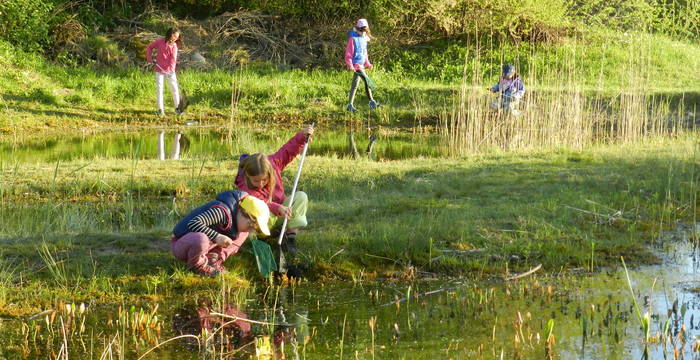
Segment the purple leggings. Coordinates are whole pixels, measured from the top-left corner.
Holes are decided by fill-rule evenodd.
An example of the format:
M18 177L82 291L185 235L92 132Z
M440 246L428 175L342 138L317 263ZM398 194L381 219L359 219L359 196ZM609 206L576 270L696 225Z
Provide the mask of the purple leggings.
M192 233L184 234L180 239L173 238L171 241L171 247L173 255L178 259L187 263L188 267L193 269L197 269L207 264L206 254L210 253L215 253L219 255L219 261L223 262L231 255L237 253L242 243L236 241L230 246L223 248L210 240L206 234L200 232Z

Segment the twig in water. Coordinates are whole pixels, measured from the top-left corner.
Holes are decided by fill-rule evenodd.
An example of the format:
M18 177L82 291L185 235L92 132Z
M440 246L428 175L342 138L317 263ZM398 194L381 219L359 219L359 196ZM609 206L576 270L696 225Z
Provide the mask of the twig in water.
M145 356L161 346L171 341L183 338L193 338L197 340L199 346L201 347L199 337L189 334L185 334L187 335L183 335L172 338L165 341L156 345L156 346L150 349L138 358L138 360L142 360Z
M240 321L247 322L253 324L263 325L268 326L272 325L273 326L280 326L293 327L294 324L283 322L278 323L276 322L265 322L253 320L248 319L239 317L232 315L224 314L216 312L211 312L210 315L218 316L236 321Z
M509 281L517 279L528 276L536 272L541 269L542 265L543 264L540 264L526 272L505 278L506 281Z
M438 293L448 290L452 290L456 289L453 287L449 287L451 288L442 288L434 290L429 291L424 293L414 295L410 297L411 298L415 299L421 297ZM382 306L386 306L402 302L407 300L409 299L406 297L387 303L380 305Z

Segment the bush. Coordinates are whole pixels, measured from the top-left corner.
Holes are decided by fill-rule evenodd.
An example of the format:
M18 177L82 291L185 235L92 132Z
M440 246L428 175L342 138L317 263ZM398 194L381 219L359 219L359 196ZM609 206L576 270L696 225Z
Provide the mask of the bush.
M0 38L4 39L27 50L41 50L47 47L50 43L50 34L55 18L52 14L54 7L51 2L40 0L6 0L0 2Z
M577 0L571 8L571 14L585 24L600 27L604 27L625 30L631 30L644 31L649 30L656 16L656 8L650 4L645 0Z
M577 0L571 6L569 15L587 25L617 30L632 31L643 31L663 33L678 38L690 39L700 37L699 27L700 19L700 2L691 0Z

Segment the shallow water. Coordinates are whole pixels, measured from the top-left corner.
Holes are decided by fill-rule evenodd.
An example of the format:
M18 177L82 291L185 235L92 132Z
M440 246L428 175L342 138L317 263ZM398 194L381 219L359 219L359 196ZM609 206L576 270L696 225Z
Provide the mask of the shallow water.
M548 359L548 353L559 359L642 359L672 358L675 347L685 360L699 358L693 348L700 333L700 302L695 290L700 254L689 237L693 229L685 228L659 239L660 264L631 269L629 275L635 296L631 295L625 270L604 270L591 274L581 270L574 274L541 276L537 274L513 282L423 279L415 282L363 281L318 284L306 282L292 287L267 287L264 283L255 290L232 294L168 294L138 308L106 306L98 297L86 305L84 312L65 309L64 299L53 299L45 307L56 310L33 318L0 318L0 358L60 358L61 350L67 348L71 358L100 358L105 354L125 354L125 358L136 358L157 344L177 336L190 335L164 344L145 359L247 359L253 356L310 359L344 358L349 359ZM108 242L105 252L134 249L137 240L143 247L133 261L151 260L166 272L171 272L169 251L156 243L163 240L157 233L152 240L130 239L129 228L166 231L178 217L171 208L142 198L120 203L73 203L44 205L5 203L0 220L13 231L1 230L6 235L2 255L27 251L16 244L27 240L16 237L37 234L67 234L64 247L67 253L82 246L103 261L94 267L113 276L149 276L153 268L143 265L131 267L130 259L118 258L113 263L96 242ZM144 133L116 133L51 140L1 148L4 164L105 158L155 158L157 130ZM249 150L254 142L258 151L272 151L288 137L257 133L249 138L208 130L196 130L189 134L191 142L185 158L228 158ZM390 158L435 155L412 143L411 134L380 138L375 154ZM349 157L346 134L340 132L318 137L311 153ZM638 301L642 315L648 311L651 319L650 344L646 346L633 299ZM101 233L99 237L72 236L92 232ZM547 346L548 324L552 325L552 340ZM89 282L91 263L82 269ZM430 137L424 139L425 149L433 148ZM212 312L236 316L228 319ZM82 261L71 256L70 262Z
M164 344L148 358L199 359L247 359L262 353L261 358L280 358L325 359L329 358L390 359L547 359L547 351L560 359L643 359L646 349L624 269L590 274L583 271L578 275L542 276L536 274L519 280L478 282L460 279L405 282L370 281L340 282L323 285L308 282L286 287L263 287L243 293L230 292L209 297L183 295L167 297L144 308L116 308L101 306L98 299L85 310L85 331L69 340L71 358L98 358L121 341L131 358L174 336L194 335ZM700 303L695 290L700 262L700 254L684 230L673 235L684 239L666 240L658 250L663 255L661 263L630 270L629 277L642 313L649 311L651 318L650 343L647 349L649 359L673 358L674 346L685 360L699 358L693 349L700 331ZM39 338L36 344L52 343L55 354L62 345L59 318L65 321L67 329L76 329L81 320L73 305L73 316L59 309L52 326L47 326L48 315L30 319L5 319L0 322L3 344L0 355L10 359L23 342L21 329L26 326L30 338ZM553 324L552 333L554 340L546 351L547 323ZM29 358L44 358L45 350L28 352ZM139 315L152 326L134 326ZM109 343L116 336L118 341Z
M6 140L0 143L0 151L6 164L12 164L16 162L52 162L85 159L89 160L113 158L122 159L156 159L158 155L158 136L161 131L165 131L165 154L168 159L172 154L175 135L179 130L185 137L181 158L186 159L237 159L240 154L260 152L273 153L294 134L290 131L268 131L240 128L230 133L225 129L214 130L205 128L180 126L167 129L152 129L135 132L112 131L98 134L77 134L61 137L52 137L45 139L31 139L16 143ZM435 135L415 134L408 132L387 132L377 128L356 132L354 136L358 150L362 156L366 156L370 135L378 138L372 149L373 158L381 159L400 159L418 157L434 157L440 155L439 138ZM348 134L343 131L326 131L319 129L313 143L309 148L309 155L348 157L352 155L348 143Z

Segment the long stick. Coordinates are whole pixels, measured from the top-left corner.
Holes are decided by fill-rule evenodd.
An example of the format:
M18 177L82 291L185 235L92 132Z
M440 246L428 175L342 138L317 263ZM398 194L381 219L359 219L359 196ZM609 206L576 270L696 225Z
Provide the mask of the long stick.
M309 143L309 137L307 136L302 153L299 165L294 181L291 194L289 200L289 206L291 210L298 183L301 173L304 161L307 151ZM281 246L288 221L288 219L285 215L283 222L280 232L278 241L279 251L280 256L279 257L278 272L282 274L286 273L286 260ZM313 126L313 123L310 125Z
M298 183L301 173L306 153L308 148L309 143L309 139L307 136L306 142L303 149L302 154L295 178L293 184L292 190L289 199L289 204L290 208L292 207ZM281 245L286 227L287 226L288 218L284 217L283 223L281 228L279 237L278 241L278 245Z
M540 264L526 272L505 278L506 281L509 281L517 279L528 276L536 272L541 269L542 265L543 264Z

